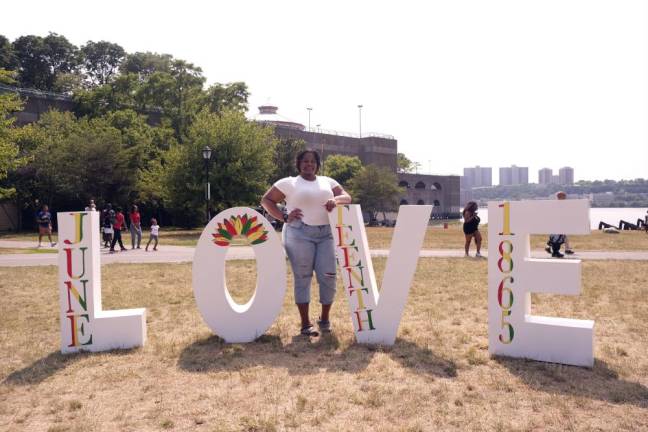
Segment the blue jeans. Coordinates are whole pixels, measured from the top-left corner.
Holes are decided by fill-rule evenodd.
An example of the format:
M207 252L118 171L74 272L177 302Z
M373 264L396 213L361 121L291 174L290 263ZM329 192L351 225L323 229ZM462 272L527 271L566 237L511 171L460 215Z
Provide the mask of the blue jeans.
M336 263L333 237L329 225L310 226L305 224L298 219L284 226L283 234L285 247L294 275L294 290L295 302L299 304L310 303L310 287L314 270L319 285L320 303L324 305L329 305L333 303L336 289Z

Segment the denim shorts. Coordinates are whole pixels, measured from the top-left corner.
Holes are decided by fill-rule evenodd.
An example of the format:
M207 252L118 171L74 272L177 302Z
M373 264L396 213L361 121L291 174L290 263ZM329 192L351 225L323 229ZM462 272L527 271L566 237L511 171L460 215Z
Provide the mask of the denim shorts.
M330 225L321 225L313 226L304 224L301 220L296 220L284 225L283 235L285 248L294 274L294 290L295 302L299 304L310 303L310 286L314 270L319 285L320 303L324 305L333 304L336 288L336 263L333 237L331 231Z

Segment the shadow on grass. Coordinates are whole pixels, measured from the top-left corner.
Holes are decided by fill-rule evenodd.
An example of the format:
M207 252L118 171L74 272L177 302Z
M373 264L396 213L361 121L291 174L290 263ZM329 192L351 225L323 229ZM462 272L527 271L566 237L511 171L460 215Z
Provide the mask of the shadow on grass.
M531 389L549 393L583 397L605 401L617 404L632 404L644 408L648 408L648 388L642 384L621 379L616 371L610 368L606 362L596 359L592 369L551 363L546 363L523 359L518 359L496 356L495 360L528 385Z
M71 365L83 359L97 355L127 355L140 348L133 348L131 349L118 349L102 352L93 353L89 352L83 352L63 354L59 351L53 352L44 357L21 369L13 372L2 381L2 384L9 385L28 385L37 384L52 376Z
M207 372L240 370L257 366L279 367L286 368L291 375L304 375L320 373L322 369L331 372L343 371L353 373L366 369L376 352L386 352L390 357L404 366L425 374L439 377L450 378L456 377L457 373L455 363L413 343L402 339L397 339L395 345L388 347L359 344L355 343L340 351L340 343L335 333L322 335L318 340L311 341L303 336L295 336L289 344L283 345L279 336L265 335L250 344L227 344L219 336L212 336L196 341L183 350L178 361L178 367L189 372Z

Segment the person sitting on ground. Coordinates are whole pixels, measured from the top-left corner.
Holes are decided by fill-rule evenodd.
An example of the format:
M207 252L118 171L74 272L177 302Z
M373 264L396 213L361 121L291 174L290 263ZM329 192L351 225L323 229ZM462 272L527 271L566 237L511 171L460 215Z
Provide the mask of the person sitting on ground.
M469 258L469 250L472 239L474 236L476 247L476 253L475 257L479 258L481 257L480 248L481 250L482 237L478 227L480 222L480 218L477 214L478 204L473 201L469 201L462 212L464 221L463 226L463 231L465 235L465 256Z
M551 257L561 258L565 256L561 253L560 254L560 249L563 243L565 246L565 254L571 255L575 253L574 252L570 245L569 240L567 235L563 234L551 234L547 242L547 247L545 247L545 251L553 256ZM556 198L559 200L564 200L567 198L567 194L563 191L556 192Z
M54 247L57 242L53 242L51 237L52 231L52 226L51 222L52 218L51 214L48 210L48 206L43 204L42 210L37 213L36 218L38 224L39 230L38 247L41 247L42 237L47 234L51 246Z
M157 251L158 240L159 232L159 226L156 219L152 218L151 220L150 235L148 242L145 248L145 251L148 251L149 246L152 240L154 240L154 245L152 250Z

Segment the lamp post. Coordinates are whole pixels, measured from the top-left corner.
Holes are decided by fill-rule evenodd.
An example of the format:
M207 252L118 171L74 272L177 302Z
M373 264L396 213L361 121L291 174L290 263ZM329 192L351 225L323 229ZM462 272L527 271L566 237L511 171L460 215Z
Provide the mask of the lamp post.
M311 115L312 107L307 107L308 113L308 130L310 133L311 129Z
M322 169L323 171L324 163L324 141L320 135L319 137L321 144L321 154L320 154L322 162ZM317 124L316 126L317 130L317 133L320 134L320 128L321 124Z
M210 213L209 201L210 203L210 194L209 171L209 164L212 152L212 150L209 146L205 146L202 151L202 155L204 160L205 168L205 180L206 184L205 189L205 196L206 214L207 222L208 224L211 218Z
M362 111L363 105L361 104L357 105L357 106L359 110L359 137L362 138Z

